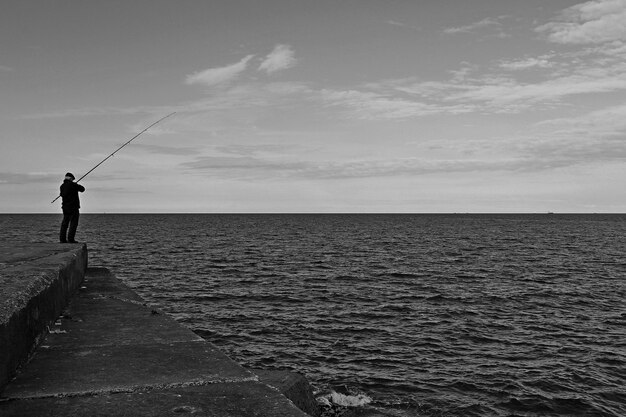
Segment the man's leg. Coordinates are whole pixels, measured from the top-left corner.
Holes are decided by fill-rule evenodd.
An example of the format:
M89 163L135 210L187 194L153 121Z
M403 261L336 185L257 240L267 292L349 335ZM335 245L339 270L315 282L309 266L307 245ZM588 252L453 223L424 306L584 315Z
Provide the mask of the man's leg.
M68 241L72 243L75 242L75 235L77 230L79 219L79 212L80 211L76 210L72 213L69 225L68 237Z
M59 238L61 243L66 243L67 241L66 235L67 233L68 226L70 222L71 216L69 213L64 212L63 215L63 219L61 225Z

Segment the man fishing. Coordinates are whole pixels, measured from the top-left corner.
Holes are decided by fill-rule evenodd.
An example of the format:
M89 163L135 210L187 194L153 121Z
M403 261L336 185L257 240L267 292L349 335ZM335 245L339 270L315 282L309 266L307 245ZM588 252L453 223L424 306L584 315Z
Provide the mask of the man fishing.
M62 204L63 218L60 231L60 243L76 243L75 238L79 220L79 213L80 205L79 192L84 192L85 188L81 185L74 182L75 178L73 174L68 172L65 176L63 183L60 187L60 195L62 199Z
M62 198L63 219L60 232L60 243L78 243L74 240L78 224L80 203L78 193L86 191L84 187L77 183L80 181L101 165L115 154L153 126L165 119L177 113L173 112L153 123L144 129L122 145L92 168L74 183L75 176L68 172L65 177L64 181L60 188L60 194L50 203L54 203L58 198Z

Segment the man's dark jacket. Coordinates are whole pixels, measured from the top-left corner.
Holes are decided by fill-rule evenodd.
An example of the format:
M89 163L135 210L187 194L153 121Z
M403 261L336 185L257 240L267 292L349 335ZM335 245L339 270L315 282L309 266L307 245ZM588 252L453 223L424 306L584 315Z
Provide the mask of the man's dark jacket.
M79 192L84 192L85 188L81 185L74 182L70 180L64 180L63 184L60 187L60 194L62 198L62 209L65 211L71 211L78 210L80 207Z

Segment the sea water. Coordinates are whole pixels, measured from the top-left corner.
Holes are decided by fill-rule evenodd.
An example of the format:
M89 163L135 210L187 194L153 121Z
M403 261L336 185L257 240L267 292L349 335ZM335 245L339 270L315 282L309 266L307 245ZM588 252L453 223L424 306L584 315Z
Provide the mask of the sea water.
M354 215L82 214L77 239L88 244L90 265L108 267L150 303L168 313L245 366L269 369L288 369L304 373L318 391L321 402L344 401L346 406L360 406L392 416L626 416L626 215ZM56 242L61 215L0 215L3 239Z

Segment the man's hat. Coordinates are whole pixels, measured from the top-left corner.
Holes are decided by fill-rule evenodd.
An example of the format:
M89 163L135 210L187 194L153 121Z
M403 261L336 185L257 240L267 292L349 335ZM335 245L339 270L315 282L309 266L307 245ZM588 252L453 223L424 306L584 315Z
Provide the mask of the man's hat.
M75 178L73 174L68 172L68 173L65 174L65 177L71 177L71 179L75 179Z

